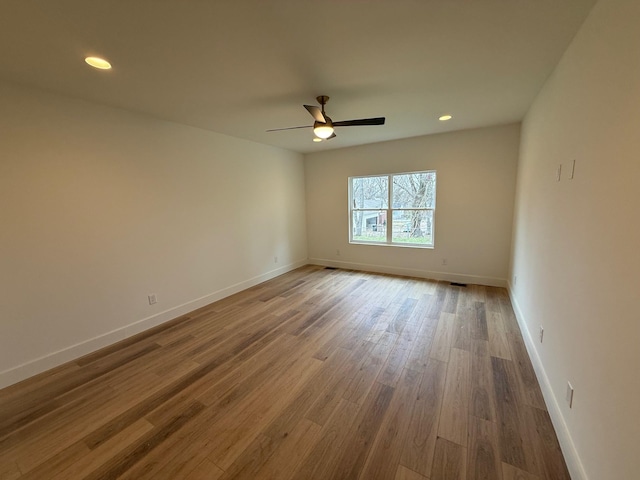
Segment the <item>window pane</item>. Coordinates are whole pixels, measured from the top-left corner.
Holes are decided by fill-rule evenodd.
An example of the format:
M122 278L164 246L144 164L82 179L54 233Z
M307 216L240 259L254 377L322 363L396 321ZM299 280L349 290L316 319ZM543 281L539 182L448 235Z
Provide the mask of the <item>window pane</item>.
M435 208L435 198L436 176L436 172L420 172L393 176L393 208Z
M388 192L389 188L388 176L381 176L379 177L360 177L352 179L352 199L353 203L352 208L379 209L388 207Z
M386 210L363 210L352 212L352 241L386 242Z
M433 210L397 210L393 212L393 221L392 242L396 243L417 244L428 246L433 246Z

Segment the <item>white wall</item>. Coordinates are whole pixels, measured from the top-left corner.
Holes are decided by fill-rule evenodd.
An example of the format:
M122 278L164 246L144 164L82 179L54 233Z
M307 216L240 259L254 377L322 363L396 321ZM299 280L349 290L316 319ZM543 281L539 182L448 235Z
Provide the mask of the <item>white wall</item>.
M0 84L0 386L9 384L218 299L307 262L305 219L304 172L302 156L291 152L114 109L81 102L6 84ZM159 302L150 307L146 295L156 292Z
M636 0L600 0L536 100L523 123L521 157L519 165L511 283L512 295L523 331L535 339L540 325L545 327L544 344L527 339L573 478L595 480L640 478L640 288L640 79L640 3ZM564 399L567 380L575 389L573 409L569 409ZM568 175L573 158L577 160L573 181ZM555 181L558 164L562 164L561 182Z
M520 125L510 125L419 137L305 155L307 199L307 228L310 263L465 282L505 286L508 273ZM348 244L348 176L407 172L420 170L437 170L437 200L434 249ZM442 259L447 259L447 266L442 265Z

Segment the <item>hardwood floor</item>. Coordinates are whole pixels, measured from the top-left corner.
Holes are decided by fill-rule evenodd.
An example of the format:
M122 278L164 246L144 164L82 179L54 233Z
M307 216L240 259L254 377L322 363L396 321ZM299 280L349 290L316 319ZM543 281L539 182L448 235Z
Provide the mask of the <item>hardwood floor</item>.
M0 391L0 480L53 479L295 479L430 480L489 479L561 480L570 478L505 289L471 285L465 288L442 282L361 273L307 266L191 313L162 326Z

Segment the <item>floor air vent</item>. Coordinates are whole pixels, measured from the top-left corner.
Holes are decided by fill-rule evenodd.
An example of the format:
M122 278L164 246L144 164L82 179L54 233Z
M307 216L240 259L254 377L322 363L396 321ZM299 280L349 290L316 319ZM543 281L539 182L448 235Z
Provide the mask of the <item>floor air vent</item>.
M450 285L453 286L463 287L467 287L467 284L454 282L450 282Z

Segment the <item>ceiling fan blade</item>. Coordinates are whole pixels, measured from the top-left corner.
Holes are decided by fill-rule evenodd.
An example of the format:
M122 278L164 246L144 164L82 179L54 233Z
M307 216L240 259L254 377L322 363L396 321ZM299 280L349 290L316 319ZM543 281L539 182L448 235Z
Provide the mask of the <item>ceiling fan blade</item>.
M304 105L308 112L313 116L315 120L322 123L326 123L326 120L320 108L316 106Z
M304 126L288 127L284 128L272 129L266 130L266 132L280 131L287 130L298 129L307 128L311 128L312 126L310 125L308 126Z
M372 118L351 120L343 121L333 122L333 127L344 126L366 126L383 125L385 122L385 117L378 117Z

